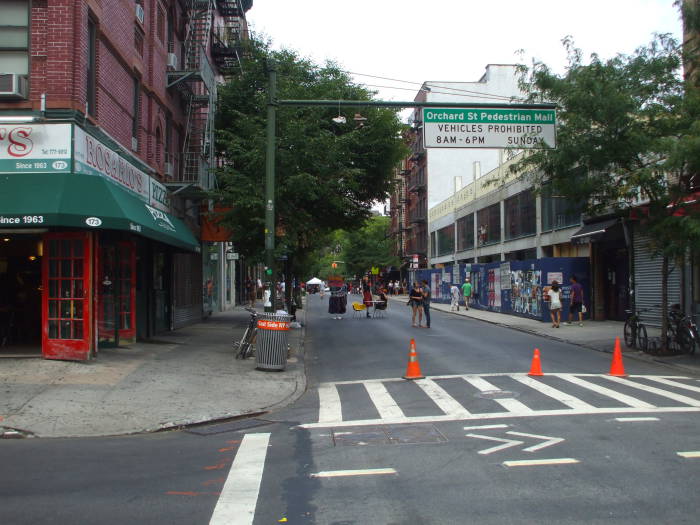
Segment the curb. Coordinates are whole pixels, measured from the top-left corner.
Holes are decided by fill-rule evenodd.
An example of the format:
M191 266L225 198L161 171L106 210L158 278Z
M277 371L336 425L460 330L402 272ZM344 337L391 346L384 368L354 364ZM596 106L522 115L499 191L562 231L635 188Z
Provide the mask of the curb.
M670 363L654 356L648 356L641 352L629 353L623 351L623 356L647 363L655 363L673 369L681 370L694 375L700 375L700 371L688 366L682 364ZM465 317L474 321L479 321L521 332L533 335L544 336L541 332L520 327L508 325L502 322L466 316L449 310L435 309L444 313L459 317ZM557 341L596 351L601 353L612 354L613 350L606 350L590 345L576 341L572 341L554 336L549 336L547 333L547 337ZM439 305L445 303L435 303ZM397 301L400 299L392 299Z

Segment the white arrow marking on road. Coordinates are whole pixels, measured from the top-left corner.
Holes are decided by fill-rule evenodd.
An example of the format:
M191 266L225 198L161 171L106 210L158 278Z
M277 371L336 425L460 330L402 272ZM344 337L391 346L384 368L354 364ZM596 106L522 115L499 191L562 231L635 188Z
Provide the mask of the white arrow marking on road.
M512 440L499 438L477 434L473 434L469 433L471 434L466 434L467 437L471 437L475 438L482 439L499 442L503 443L503 445L499 445L491 448L478 451L479 454L486 455L502 450L512 447L524 444L522 441Z
M536 439L542 439L547 440L542 443L522 449L528 452L533 452L559 443L564 441L564 438L560 438L548 436L536 435L512 431L508 431L507 434L519 436L524 437L528 437Z

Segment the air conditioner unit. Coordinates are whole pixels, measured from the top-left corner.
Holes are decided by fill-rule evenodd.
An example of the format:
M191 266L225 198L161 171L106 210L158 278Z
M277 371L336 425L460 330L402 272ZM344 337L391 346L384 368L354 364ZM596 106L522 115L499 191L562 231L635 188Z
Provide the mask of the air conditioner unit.
M131 149L134 151L138 151L138 140L136 137L132 137L131 144Z
M135 12L137 20L142 24L144 23L144 9L142 5L140 4L136 4L135 8L136 8Z
M174 171L174 169L173 164L169 162L165 162L164 169L165 175L168 176L172 176Z
M172 70L177 70L178 68L178 58L177 54L173 53L168 53L167 58L167 67Z
M29 94L28 85L28 80L26 76L12 73L0 73L0 99L13 99L17 100L22 99L27 99Z

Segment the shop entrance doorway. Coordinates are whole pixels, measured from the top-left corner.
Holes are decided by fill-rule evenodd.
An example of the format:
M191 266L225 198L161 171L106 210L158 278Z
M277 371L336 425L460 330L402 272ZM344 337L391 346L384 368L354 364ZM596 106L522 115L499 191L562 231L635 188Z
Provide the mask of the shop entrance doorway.
M134 243L130 241L112 240L105 237L100 237L97 260L97 276L96 287L98 292L97 299L98 308L97 319L99 348L105 348L123 346L134 343L136 338L135 306L136 292L136 261Z
M41 296L42 292L41 271L43 248L41 234L23 234L22 233L0 233L0 355L8 355L41 354Z

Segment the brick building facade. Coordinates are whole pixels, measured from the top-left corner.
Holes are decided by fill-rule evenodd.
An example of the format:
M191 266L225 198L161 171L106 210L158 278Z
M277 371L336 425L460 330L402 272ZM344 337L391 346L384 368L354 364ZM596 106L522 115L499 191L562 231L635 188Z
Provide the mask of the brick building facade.
M10 0L3 3L4 33L0 38L0 289L0 347L42 352L46 358L89 359L101 348L120 345L193 322L227 300L231 305L230 286L223 286L235 271L224 261L229 242L201 237L202 211L209 209L203 196L214 184L213 122L217 84L236 71L241 39L247 35L245 15L253 0Z

